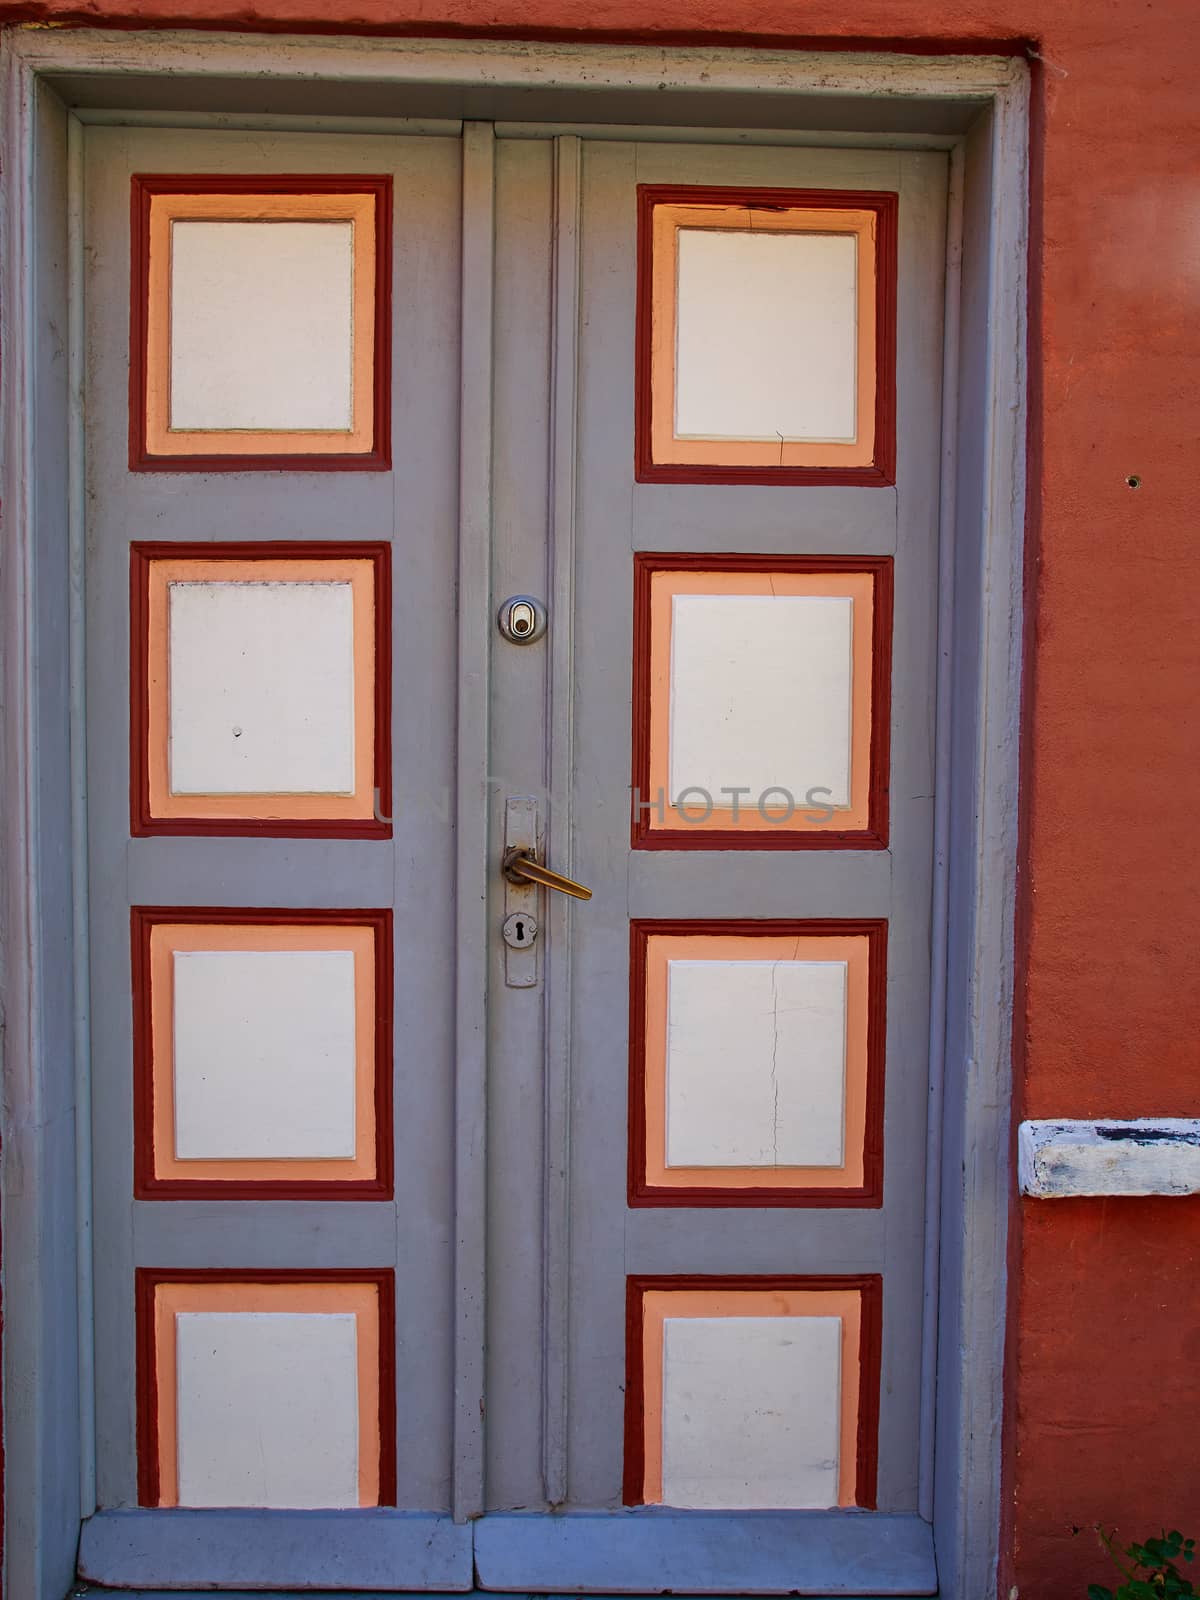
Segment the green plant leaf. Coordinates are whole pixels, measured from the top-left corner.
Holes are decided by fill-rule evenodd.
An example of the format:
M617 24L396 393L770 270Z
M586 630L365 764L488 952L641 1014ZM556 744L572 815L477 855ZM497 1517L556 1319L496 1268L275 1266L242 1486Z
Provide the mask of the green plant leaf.
M1088 1585L1087 1600L1114 1600L1113 1592L1109 1589L1101 1585L1093 1583Z

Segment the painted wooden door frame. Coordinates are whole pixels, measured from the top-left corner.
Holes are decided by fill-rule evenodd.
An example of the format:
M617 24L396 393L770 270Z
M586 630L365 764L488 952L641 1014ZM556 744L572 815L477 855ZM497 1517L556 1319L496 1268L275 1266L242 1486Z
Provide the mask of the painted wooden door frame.
M72 1582L80 1520L93 1513L90 1168L87 1118L75 1114L89 1099L84 757L80 158L82 120L208 123L194 108L197 80L221 107L241 80L276 98L274 114L233 117L232 126L348 126L351 107L378 109L403 90L429 127L456 131L464 102L511 134L692 138L725 126L758 143L882 144L945 148L951 155L941 507L938 766L924 1380L930 1400L922 1443L921 1510L934 1521L942 1595L958 1600L994 1595L998 1537L1010 1121L1025 447L1028 74L1017 59L478 42L333 40L214 34L56 31L13 28L3 36L3 513L0 582L3 720L0 737L3 1053L4 1412L8 1466L6 1593L27 1600L57 1600ZM529 123L530 89L554 91L553 114L584 84L593 125ZM418 122L373 114L366 126L415 132ZM822 129L825 110L844 128L847 103L856 107L855 134ZM769 86L771 111L751 130L747 110Z

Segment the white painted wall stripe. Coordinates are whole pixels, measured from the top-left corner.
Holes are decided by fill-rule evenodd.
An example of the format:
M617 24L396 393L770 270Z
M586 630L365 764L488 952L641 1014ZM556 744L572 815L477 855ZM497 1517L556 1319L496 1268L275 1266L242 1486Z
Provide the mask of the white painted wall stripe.
M1200 1118L1141 1118L1128 1120L1039 1120L1022 1122L1019 1131L1019 1179L1022 1194L1040 1198L1155 1195L1180 1196L1200 1193Z

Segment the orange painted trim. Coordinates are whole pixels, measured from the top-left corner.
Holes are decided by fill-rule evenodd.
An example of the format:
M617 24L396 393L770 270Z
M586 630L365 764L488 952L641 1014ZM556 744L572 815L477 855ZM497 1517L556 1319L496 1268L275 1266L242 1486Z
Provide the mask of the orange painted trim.
M640 919L630 923L629 1071L627 1200L630 1207L877 1208L882 1204L884 1165L884 1108L887 1036L887 921L880 919ZM779 1178L772 1182L771 1169L668 1169L665 1164L664 1093L649 1086L651 1051L665 1063L665 982L658 983L663 1017L651 1020L648 998L651 987L649 954L652 941L661 941L664 965L674 946L686 951L708 940L732 946L744 941L748 954L776 942L786 955L805 941L865 947L865 962L851 967L856 995L859 971L865 995L861 1138L858 1131L857 1091L847 1093L846 1169L778 1169ZM652 1098L658 1101L653 1118L649 1113ZM651 1043L654 1030L662 1043Z
M651 446L653 463L749 467L863 468L873 463L875 447L876 332L876 213L845 209L795 208L765 209L732 203L699 205L658 204L652 209L651 348ZM758 232L840 234L854 237L856 248L856 433L851 441L770 440L683 437L676 433L676 357L678 338L678 235L682 229L713 232Z
M395 1505L395 1366L394 1279L391 1271L221 1271L139 1268L136 1275L138 1343L138 1447L139 1505L166 1507L178 1505L178 1446L175 1318L182 1312L254 1312L351 1313L357 1318L358 1342L359 1505L364 1506Z
M132 544L130 569L131 829L132 834L257 834L275 836L391 837L391 553L389 545L346 543ZM354 790L348 795L312 794L174 795L169 786L169 587L175 582L346 582L353 596Z
M841 1429L839 1456L839 1505L875 1509L880 1389L882 1280L878 1275L765 1277L678 1276L630 1277L627 1281L626 1325L627 1345L624 1504L662 1504L662 1455L663 1323L668 1316L755 1316L836 1315L842 1320Z
M648 793L656 803L647 813L650 832L675 831L766 833L863 830L869 823L874 578L869 572L689 571L658 570L652 573L650 591L650 761ZM670 791L670 730L673 599L678 595L837 596L852 599L850 805L837 808L829 822L819 820L822 808L801 808L803 797L795 796L798 807L789 819L772 822L759 810L756 796L748 796L739 811L715 806L707 816L691 815L698 807L677 808ZM658 820L657 796L663 796L662 821Z
M632 848L669 849L883 849L888 843L891 718L893 562L891 557L812 556L635 552L634 559L631 812ZM657 728L660 788L651 781L654 706L661 720L670 718L662 687L669 679L670 645L664 638L661 612L656 639L652 625L653 591L658 574L701 574L714 587L700 592L727 593L729 576L752 574L769 585L793 575L835 576L842 585L853 575L868 575L872 584L869 628L855 628L855 650L869 637L869 674L859 671L856 653L851 697L867 694L870 710L865 764L867 804L866 826L847 826L840 811L827 823L812 824L799 810L786 820L763 822L754 799L744 800L735 823L732 811L685 823L667 807L665 732ZM855 769L853 744L851 782L863 777L863 761ZM663 800L663 817L658 817L658 796ZM654 695L656 665L659 693ZM814 806L808 815L821 815Z
M387 470L391 466L392 177L355 174L134 174L131 179L130 353L129 374L129 463L131 471L320 471ZM340 431L172 430L169 425L170 223L187 217L250 220L265 217L351 221L355 225L353 301L352 428Z
M838 1506L855 1505L861 1297L857 1291L813 1291L789 1290L735 1291L679 1289L671 1291L649 1290L643 1298L643 1328L645 1457L643 1491L645 1504L662 1504L663 1386L665 1376L663 1359L664 1323L667 1317L701 1317L838 1316L842 1325L841 1376L841 1409Z
M862 485L882 488L896 483L896 331L899 196L891 191L774 189L743 186L638 185L635 405L635 476L639 482ZM665 460L657 458L655 444L655 214L663 208L734 208L768 216L776 211L796 217L805 210L874 215L874 414L872 422L873 455L866 463L780 464L778 447L767 463L709 457L699 460ZM660 314L656 348L674 366L673 335L667 336ZM674 442L674 401L666 414L667 438ZM673 285L665 284L664 293L674 295Z
M187 925L159 923L150 929L150 970L153 1082L152 1142L155 1179L236 1179L246 1182L283 1177L298 1181L370 1181L376 1177L374 1109L375 1053L375 930L369 926L336 928L276 925ZM176 1131L174 1081L174 954L190 951L349 951L354 957L356 1073L355 1078L355 1156L350 1159L181 1159L175 1153Z
M393 943L391 910L318 911L185 907L134 907L131 912L134 1096L134 1198L159 1201L185 1199L389 1200L393 1196ZM357 1078L356 1083L356 1157L352 1160L180 1161L174 1158L174 1089L171 1053L173 1043L170 955L173 948L215 949L214 940L226 940L220 948L267 949L290 948L355 949Z
M221 557L209 560L159 558L149 565L149 776L151 813L157 818L201 817L263 819L281 814L307 820L366 819L374 815L374 569L370 560L306 561L300 558L249 562ZM249 585L289 583L350 584L353 610L354 786L351 795L299 794L175 794L170 786L170 591L175 585L224 583Z
M148 455L247 454L363 453L371 449L374 421L372 413L374 348L371 333L375 320L375 197L369 194L331 193L290 195L156 194L150 198L146 373L146 448ZM188 221L225 221L233 224L254 221L344 222L352 226L352 424L348 430L182 429L174 427L170 416L172 327L175 310L172 293L173 224Z
M725 934L651 935L646 944L643 1112L645 1120L645 1183L648 1188L696 1188L740 1190L750 1187L793 1191L810 1187L864 1189L868 1083L869 941L865 935L842 937L770 934L730 935ZM843 1101L843 1163L835 1167L688 1167L667 1165L667 1043L669 963L675 960L845 962L847 978L846 1049Z

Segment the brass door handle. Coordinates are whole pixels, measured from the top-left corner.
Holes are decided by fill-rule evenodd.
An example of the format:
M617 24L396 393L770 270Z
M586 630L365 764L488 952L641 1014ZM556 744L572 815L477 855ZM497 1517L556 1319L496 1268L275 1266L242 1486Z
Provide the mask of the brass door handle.
M517 846L506 849L502 861L502 873L512 883L530 883L561 892L579 900L586 901L592 899L592 890L540 864L528 850Z

